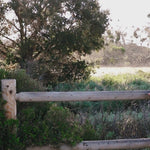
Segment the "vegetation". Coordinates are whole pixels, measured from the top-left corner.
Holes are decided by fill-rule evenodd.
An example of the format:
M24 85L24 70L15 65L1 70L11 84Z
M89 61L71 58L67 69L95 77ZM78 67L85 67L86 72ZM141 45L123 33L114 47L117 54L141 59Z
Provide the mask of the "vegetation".
M7 120L5 116L4 105L6 102L3 100L2 99L0 94L0 132L1 130L0 135L0 149L2 150L6 150L10 149L12 150L16 150L16 148L19 149L20 145L21 147L19 140L19 138L17 137L15 128L18 126L18 121L16 120L11 120L13 119Z
M107 139L130 138L141 138L150 136L150 112L149 101L136 101L128 102L130 101L99 102L76 102L40 103L18 103L18 115L17 113L18 120L6 120L4 115L3 104L4 100L1 100L0 107L1 107L0 124L1 131L0 136L1 149L15 149L25 149L26 146L35 145L59 144L64 143L73 145L83 140L102 140ZM83 91L87 90L91 91L112 90L134 90L138 89L145 90L150 90L150 74L139 71L138 73L133 75L129 74L114 76L106 75L101 78L91 78L91 79L78 82L70 83L61 83L57 85L53 90L51 86L46 90L65 91ZM17 80L23 81L24 87L19 86L17 90L20 91L26 91L26 86L31 82L24 82L23 80L25 79L30 81L31 79L24 71L12 72L6 71L2 69L0 74L2 78L6 77L6 78L15 76ZM30 87L30 91L34 90L35 85L31 83ZM38 86L35 91L42 90ZM33 83L38 82L32 79ZM17 134L15 134L16 130L17 127ZM6 141L6 139L6 138L11 140ZM6 142L7 142L7 147L5 147ZM14 132L12 132L14 128Z
M37 79L41 79L45 84L50 83L55 85L58 82L68 81L72 80L72 81L80 79L89 76L88 64L84 61L80 59L80 56L87 54L89 54L94 50L99 50L104 44L104 40L102 35L105 31L108 24L107 12L101 11L98 2L94 0L79 0L75 1L71 0L61 0L57 1L53 0L25 0L11 0L8 2L3 1L5 0L0 0L1 15L0 16L0 46L2 47L0 51L4 58L5 57L7 64L13 63L11 64L19 63L21 69L25 69L28 74ZM8 13L13 13L15 19L8 18L6 14L10 14Z
M44 91L45 89L42 83L36 80L34 80L31 78L30 77L30 76L26 74L25 70L19 70L9 71L5 69L0 69L0 80L3 79L16 79L17 88L17 92L26 91L26 92L29 91ZM0 84L0 88L1 90L1 86Z
M110 44L104 47L101 51L97 52L96 51L91 53L90 55L87 55L84 57L81 58L89 63L91 63L95 68L95 66L97 67L106 66L106 67L110 66L115 67L115 66L120 67L149 67L150 63L150 56L149 58L150 49L146 47L142 46L139 46L133 43L130 43L125 45L117 43L108 43Z
M0 127L1 131L0 136L0 147L2 150L15 149L13 150L20 149L24 149L28 146L35 145L56 144L65 143L73 145L78 142L80 142L82 138L80 134L80 131L82 127L76 119L75 115L71 112L70 112L68 108L64 108L60 106L57 106L57 104L47 103L38 103L34 104L30 103L18 103L17 106L18 111L17 118L19 120L7 120L4 114L4 100L0 99ZM13 71L9 72L1 68L0 73L1 76L0 79L8 78L6 79L16 78L17 82L20 82L17 87L17 91L40 91L45 89L43 88L39 82L30 78L23 70L17 71ZM14 129L14 133L12 132Z
M9 0L11 1L0 0L0 79L16 79L17 83L17 92L26 91L102 91L106 90L110 91L119 90L150 90L150 74L140 71L136 74L126 74L114 76L110 75L106 75L100 78L89 78L91 70L91 65L103 65L134 66L138 65L143 66L149 65L149 49L132 43L126 44L125 38L126 34L120 31L113 32L108 28L108 12L100 10L97 0L40 0ZM139 101L130 101L96 102L70 102L22 103L17 102L17 120L7 119L5 116L4 106L6 102L2 99L0 94L0 150L14 150L18 149L23 150L30 146L41 146L50 144L54 145L67 144L74 145L83 140L99 140L125 138L143 138L150 137L150 109L149 100ZM134 38L139 38L138 28L134 33ZM7 17L10 12L15 16L12 18ZM141 39L141 44L148 39ZM107 28L107 35L103 35ZM144 29L148 31L149 27ZM98 51L103 48L101 52Z
M18 136L20 140L24 145L24 146L53 144L56 145L63 143L69 144L73 145L81 141L81 133L80 135L81 127L76 119L75 120L75 115L66 108L64 108L55 104L46 104L48 105L42 104L38 104L33 107L33 105L31 105L27 107L20 111L19 112L18 116L19 122L18 132ZM41 108L43 109L38 109Z

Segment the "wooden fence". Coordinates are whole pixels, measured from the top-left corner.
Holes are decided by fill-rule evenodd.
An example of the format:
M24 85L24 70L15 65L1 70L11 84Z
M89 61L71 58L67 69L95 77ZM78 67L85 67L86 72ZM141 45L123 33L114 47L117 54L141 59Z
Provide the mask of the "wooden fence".
M149 100L150 98L150 91L95 91L89 92L91 91L79 92L26 92L16 93L16 80L14 79L3 79L5 80L1 80L2 96L7 102L6 106L5 104L6 114L7 118L12 119L16 119L17 112L16 101L23 102L42 102L51 101L49 102L56 101L101 101L128 100ZM149 148L150 146L150 138L140 138L138 139L127 139L109 140L89 141L83 141L71 149L75 150L107 150L128 149L132 149Z

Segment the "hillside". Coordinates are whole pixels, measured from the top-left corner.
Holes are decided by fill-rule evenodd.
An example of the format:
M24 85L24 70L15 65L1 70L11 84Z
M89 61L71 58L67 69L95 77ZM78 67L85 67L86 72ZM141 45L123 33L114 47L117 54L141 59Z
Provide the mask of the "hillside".
M99 67L149 67L150 65L150 48L145 47L141 46L136 46L138 45L131 43L133 44L128 44L124 46L120 45L111 44L103 49L99 51L93 51L92 54L86 56L81 58L83 59L90 63ZM2 52L1 50L0 60L1 64L4 60L4 55L3 57Z
M149 67L150 65L150 48L145 47L141 46L137 46L136 44L130 44L123 46L111 44L109 46L105 47L106 48L99 51L100 52L95 51L90 55L85 55L87 56L82 58L84 59L90 63L92 63L98 66L104 67L108 66L119 67Z

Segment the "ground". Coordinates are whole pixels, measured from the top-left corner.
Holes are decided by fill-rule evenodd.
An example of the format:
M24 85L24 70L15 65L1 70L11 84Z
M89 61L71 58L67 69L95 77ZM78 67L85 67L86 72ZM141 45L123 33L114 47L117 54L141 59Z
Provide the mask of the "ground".
M98 77L102 76L106 74L110 74L115 75L129 73L133 74L139 71L148 72L150 73L150 67L99 67L101 68L96 68L95 71L97 73L91 75L97 77Z

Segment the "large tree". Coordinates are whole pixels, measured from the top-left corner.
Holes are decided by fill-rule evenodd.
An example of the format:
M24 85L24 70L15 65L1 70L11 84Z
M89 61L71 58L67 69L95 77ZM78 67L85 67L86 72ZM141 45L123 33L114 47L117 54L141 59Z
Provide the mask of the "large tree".
M75 80L80 78L84 76L87 64L78 57L86 54L90 54L92 50L99 50L103 46L104 42L102 35L105 31L108 24L108 20L107 15L104 11L101 11L97 1L95 0L11 0L7 2L4 0L0 0L0 7L1 11L0 18L0 33L1 45L3 45L3 51L0 53L7 54L8 62L10 61L14 63L16 62L20 64L21 68L25 69L29 73L33 72L30 66L37 66L36 71L37 71L36 76L38 72L42 79L47 77L56 80L63 81L67 79L70 80ZM10 42L3 42L7 39ZM44 75L44 77L40 75Z

